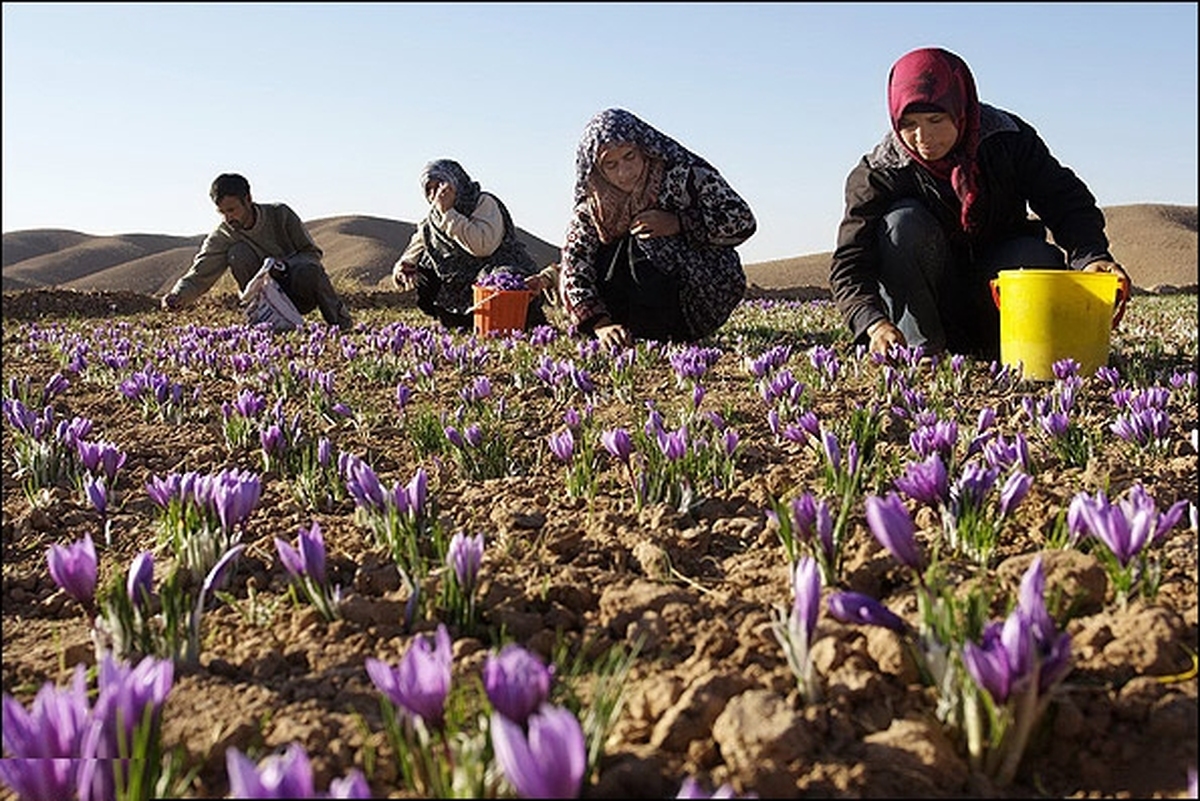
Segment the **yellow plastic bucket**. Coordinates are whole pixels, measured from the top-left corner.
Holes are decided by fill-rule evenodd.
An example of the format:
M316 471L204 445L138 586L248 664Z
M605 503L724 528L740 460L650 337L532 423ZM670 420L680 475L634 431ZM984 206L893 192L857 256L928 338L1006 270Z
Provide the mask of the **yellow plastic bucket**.
M990 282L993 298L1000 313L1000 359L1003 364L1022 368L1024 377L1037 380L1054 380L1053 363L1070 357L1080 364L1080 375L1089 376L1108 361L1111 331L1119 322L1129 295L1128 281L1113 273L1044 269L1014 269L1002 271Z

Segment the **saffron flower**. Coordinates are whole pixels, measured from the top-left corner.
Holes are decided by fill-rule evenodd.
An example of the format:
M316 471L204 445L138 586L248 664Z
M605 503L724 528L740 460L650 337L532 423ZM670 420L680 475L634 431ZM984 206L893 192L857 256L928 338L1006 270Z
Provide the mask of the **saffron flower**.
M625 464L629 463L632 451L632 440L628 431L622 428L603 431L600 436L601 443L605 450Z
M295 583L309 600L321 613L327 621L338 617L339 590L331 591L327 585L326 562L326 551L319 523L315 519L309 529L300 527L295 547L277 536L274 540L280 560Z
M143 606L153 593L153 554L149 551L141 551L131 563L128 575L126 587L129 599L135 607Z
M575 443L573 435L570 428L566 428L555 434L551 434L548 438L549 447L554 456L561 462L570 464L573 456Z
M439 624L432 646L425 635L416 636L395 670L379 659L368 658L365 663L368 674L377 688L394 704L409 714L420 719L430 726L440 728L443 722L445 701L450 688L452 653L451 638L444 624Z
M526 728L498 713L493 713L491 720L491 737L496 759L502 771L519 796L526 798L576 798L580 793L587 762L586 745L583 731L576 717L568 709L544 703L528 720Z
M875 625L885 627L902 634L908 629L903 620L877 600L861 593L851 592L841 592L830 595L827 601L828 610L835 619L845 623L857 625Z
M3 739L5 758L0 759L0 781L16 792L21 801L36 801L73 798L76 792L82 741L90 716L85 666L81 663L76 665L70 684L60 689L50 682L44 684L27 709L7 693L3 694Z
M548 667L534 654L517 644L509 643L502 648L498 654L489 654L483 668L483 678L485 691L496 712L517 724L524 725L532 714L548 699L553 673L553 666Z
M94 605L94 598L97 580L97 559L94 544L90 535L86 533L83 539L68 546L50 545L47 554L47 559L49 571L55 583L74 599L90 611Z
M160 765L146 753L139 753L138 743L156 743L159 735L162 708L173 685L174 663L148 656L135 665L118 661L106 652L99 663L98 694L81 748L84 759L79 770L79 794L81 799L114 799L117 786L130 787L134 781L151 792Z
M478 534L469 538L459 531L452 537L447 549L447 565L453 570L455 577L464 593L469 596L474 591L482 561L484 546L484 539L482 534Z
M907 510L896 493L888 493L886 497L868 496L865 501L866 518L872 533L878 542L890 552L894 558L902 564L917 571L921 569L923 558L915 537L915 526Z
M310 799L319 798L342 799L362 799L371 798L370 788L363 774L358 769L351 769L345 778L332 780L327 795L316 795L310 761L302 746L294 741L281 753L268 755L257 766L237 748L232 747L226 750L226 764L231 797L242 799Z
M820 609L821 579L820 568L816 559L806 556L797 561L791 574L793 601L790 612L784 614L780 608L773 611L772 631L784 651L790 668L797 681L800 693L806 699L818 700L820 696L820 689L815 685L811 655L811 646L814 639Z

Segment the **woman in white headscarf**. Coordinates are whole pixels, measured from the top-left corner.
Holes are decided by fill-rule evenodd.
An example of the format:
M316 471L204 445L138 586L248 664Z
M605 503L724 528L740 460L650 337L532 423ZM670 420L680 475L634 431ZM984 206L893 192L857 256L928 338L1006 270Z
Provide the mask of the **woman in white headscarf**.
M416 288L418 307L450 329L469 330L473 325L473 284L489 274L502 271L525 277L533 276L539 271L522 243L517 239L515 226L504 204L493 194L483 191L456 161L442 159L428 163L421 172L420 185L430 206L429 213L419 224L403 254L393 267L393 281L401 289ZM527 327L546 323L540 299L534 297L527 316Z
M743 296L747 280L735 247L753 235L757 224L749 207L710 164L624 109L608 109L597 114L587 125L577 149L574 211L562 251L560 287L567 319L582 332L593 334L606 345L625 347L638 338L692 343L716 331L728 318Z

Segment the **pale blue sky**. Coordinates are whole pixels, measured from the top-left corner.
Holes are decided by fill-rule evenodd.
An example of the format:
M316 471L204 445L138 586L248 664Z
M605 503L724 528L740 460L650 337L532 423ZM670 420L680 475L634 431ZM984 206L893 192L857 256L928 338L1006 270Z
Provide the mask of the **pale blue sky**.
M90 233L207 234L219 221L206 190L223 170L246 174L257 201L286 201L305 219L355 213L415 222L426 210L416 182L423 163L438 156L459 160L475 180L504 199L518 225L553 243L560 242L570 214L577 138L591 115L608 106L626 107L714 164L755 210L760 229L739 251L747 263L833 249L846 173L888 128L884 97L887 70L900 55L919 46L940 45L961 54L973 68L982 101L1016 112L1039 130L1055 155L1084 178L1103 206L1150 202L1197 204L1197 4L1138 4L842 4L544 4L4 4L3 8L3 231L59 227Z

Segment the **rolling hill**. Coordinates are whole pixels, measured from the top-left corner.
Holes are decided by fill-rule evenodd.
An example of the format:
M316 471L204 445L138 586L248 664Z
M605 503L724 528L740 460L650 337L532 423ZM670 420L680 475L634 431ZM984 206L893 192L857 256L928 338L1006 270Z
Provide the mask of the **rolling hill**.
M62 229L36 229L4 233L0 273L4 292L32 289L59 288L92 291L120 291L159 295L166 291L189 265L205 234L187 237L149 234L98 236ZM1139 204L1104 208L1113 253L1132 275L1136 287L1146 290L1165 285L1183 287L1197 284L1197 207L1159 204ZM325 254L324 262L336 286L367 291L392 289L389 271L414 232L414 223L361 215L347 215L310 220L305 224ZM827 277L830 253L826 252L745 265L751 289L767 294L780 290L800 288L828 291ZM559 247L518 229L518 235L538 265L557 261Z

